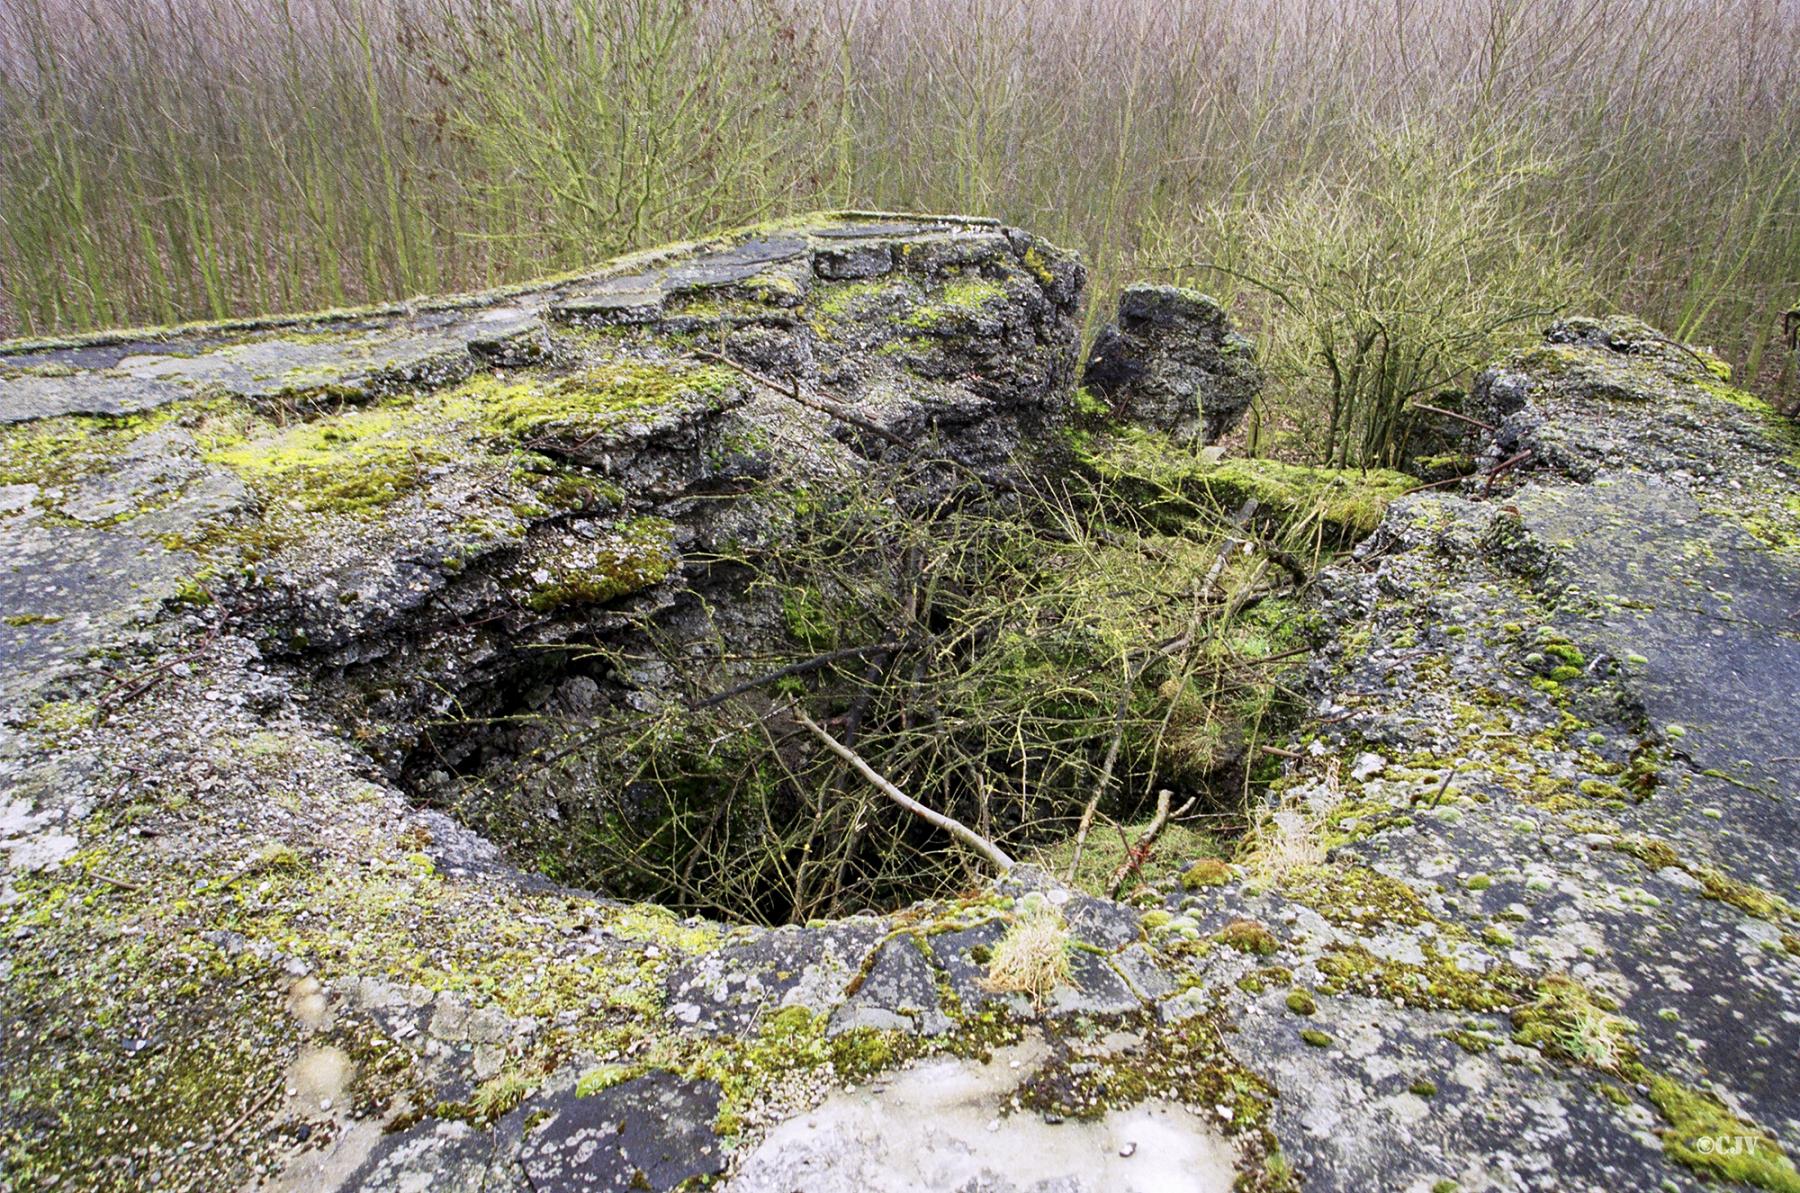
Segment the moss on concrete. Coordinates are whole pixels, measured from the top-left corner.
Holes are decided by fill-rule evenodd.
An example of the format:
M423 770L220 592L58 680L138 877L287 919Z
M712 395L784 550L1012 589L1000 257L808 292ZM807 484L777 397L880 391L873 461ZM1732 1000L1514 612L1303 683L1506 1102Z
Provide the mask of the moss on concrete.
M1662 1075L1650 1078L1648 1095L1672 1126L1663 1136L1664 1150L1672 1158L1703 1175L1749 1185L1778 1193L1800 1193L1800 1174L1774 1137L1733 1113L1716 1098Z
M1260 524L1287 528L1303 521L1317 521L1336 545L1351 542L1372 532L1390 503L1419 484L1414 478L1393 471L1334 469L1239 457L1209 463L1195 451L1160 433L1128 426L1090 440L1082 461L1100 481L1135 499L1148 520L1166 531L1178 530L1196 520L1230 518L1252 500L1256 503Z
M902 325L916 331L930 333L961 322L1006 299L1006 292L1002 283L977 275L968 275L951 279L901 319Z
M511 383L474 382L464 393L496 432L521 438L542 435L579 439L603 435L663 414L692 409L717 410L741 384L737 375L722 366L693 366L622 360L595 365L561 376L530 376Z
M346 412L207 451L206 459L234 470L267 501L303 513L368 514L397 500L419 487L427 470L450 459L447 440L421 425L406 404Z
M671 540L673 525L663 518L641 517L617 524L601 534L587 538L577 549L554 558L532 573L523 595L525 605L543 614L570 605L599 605L642 591L668 577L680 562Z

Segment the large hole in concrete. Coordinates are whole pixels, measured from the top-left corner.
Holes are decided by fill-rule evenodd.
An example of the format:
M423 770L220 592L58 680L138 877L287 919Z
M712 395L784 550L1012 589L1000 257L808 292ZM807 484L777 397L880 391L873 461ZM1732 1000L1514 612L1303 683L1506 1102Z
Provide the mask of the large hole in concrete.
M753 244L667 269L648 297L637 274L558 298L534 355L436 396L416 414L429 454L390 444L408 500L385 494L369 549L314 542L312 483L297 485L300 568L268 611L283 648L311 662L321 695L391 776L504 846L517 864L569 884L741 920L784 922L888 908L969 886L987 867L978 854L886 798L848 753L917 802L1102 894L1168 873L1243 826L1283 697L1281 659L1298 647L1292 560L1316 562L1327 533L1328 479L1281 477L1254 492L1199 454L1190 436L1124 423L1112 405L1073 397L1081 270L1046 247L999 228L883 228L809 248L803 238ZM1213 312L1177 330L1185 346L1235 378L1229 409L1255 381ZM1153 852L1139 849L1163 789L1175 814ZM341 452L331 482L361 488L363 458ZM1292 507L1271 520L1246 512L1267 501ZM1070 839L1085 820L1091 826L1078 860Z
M891 908L968 887L986 863L939 828L899 808L799 721L798 709L910 797L960 821L1021 859L1064 869L1074 860L1071 840L1090 800L1097 808L1078 869L1082 884L1102 893L1170 874L1239 829L1257 780L1257 744L1273 737L1283 704L1281 669L1264 663L1299 641L1292 602L1264 562L1210 534L1132 526L1096 492L948 498L926 513L893 499L900 478L869 477L789 516L789 533L751 554L685 541L680 572L627 597L575 606L557 617L478 627L480 661L433 714L405 727L392 768L410 788L506 846L518 863L573 885L732 919L779 923ZM1140 867L1125 869L1164 788L1179 813ZM379 688L385 662L345 673L350 690Z

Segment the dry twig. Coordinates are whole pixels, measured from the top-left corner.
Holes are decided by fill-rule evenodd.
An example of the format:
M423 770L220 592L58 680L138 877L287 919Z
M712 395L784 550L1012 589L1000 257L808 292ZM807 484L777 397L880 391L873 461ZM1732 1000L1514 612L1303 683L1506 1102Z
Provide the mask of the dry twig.
M887 797L904 809L947 832L984 856L1002 873L1010 871L1016 863L997 845L954 818L935 811L911 798L878 773L857 753L845 746L794 705L791 710L797 721Z

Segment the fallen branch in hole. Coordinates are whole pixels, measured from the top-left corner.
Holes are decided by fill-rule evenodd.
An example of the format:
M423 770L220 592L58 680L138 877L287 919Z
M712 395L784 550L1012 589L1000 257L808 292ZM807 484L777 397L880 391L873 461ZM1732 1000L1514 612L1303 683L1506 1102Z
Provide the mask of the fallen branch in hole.
M1152 662L1184 650L1192 643L1194 630L1190 631L1148 649L1146 656L1134 669L1129 670L1114 713L1113 732L1100 777L1081 817L1065 881L1075 881L1096 813L1103 798L1111 786L1124 732L1125 717L1135 685Z
M720 705L757 688L791 677L808 673L847 659L899 648L898 641L872 643L823 653L756 676L704 697L688 701L684 706L688 712L703 711ZM551 766L582 749L646 724L654 714L644 713L574 735L560 749L531 755L532 764L539 768Z
M930 809L907 795L873 769L859 754L845 746L815 722L797 705L790 705L791 710L796 720L884 795L904 809L950 834L987 858L1003 874L1011 870L1015 861L998 846L954 818Z
M1108 897L1116 899L1127 881L1138 871L1149 858L1156 842L1172 818L1186 813L1196 802L1192 797L1171 814L1172 792L1165 788L1157 792L1157 811L1152 821L1136 842L1128 846L1126 858L1112 876L1108 890Z

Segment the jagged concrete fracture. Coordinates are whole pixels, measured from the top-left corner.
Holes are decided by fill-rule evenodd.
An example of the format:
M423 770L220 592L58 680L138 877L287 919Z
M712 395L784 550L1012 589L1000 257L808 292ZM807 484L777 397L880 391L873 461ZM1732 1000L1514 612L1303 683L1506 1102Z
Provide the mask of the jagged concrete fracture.
M1628 321L1572 321L1481 377L1471 409L1494 426L1484 475L1397 501L1355 558L1318 584L1319 644L1273 806L1231 864L1210 860L1124 904L1070 891L1029 867L964 898L799 928L733 927L549 884L448 815L419 809L395 781L435 719L490 691L532 689L519 644L685 630L700 607L751 640L770 613L694 562L712 536L780 533L779 494L908 451L1005 483L1070 402L1080 268L1051 245L983 221L832 215L647 255L586 278L418 309L11 350L1 359L0 594L0 844L7 856L0 958L0 1163L10 1188L661 1190L717 1176L741 1190L987 1189L1681 1189L1718 1179L1791 1190L1800 1131L1795 700L1800 697L1800 437L1710 360ZM1038 998L992 989L990 964L1018 925L1051 920L1067 935L1066 976ZM614 674L604 700L654 704L665 678ZM818 391L763 387L717 358Z

